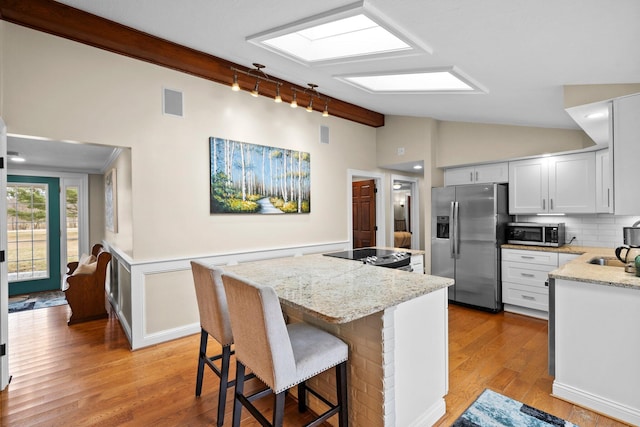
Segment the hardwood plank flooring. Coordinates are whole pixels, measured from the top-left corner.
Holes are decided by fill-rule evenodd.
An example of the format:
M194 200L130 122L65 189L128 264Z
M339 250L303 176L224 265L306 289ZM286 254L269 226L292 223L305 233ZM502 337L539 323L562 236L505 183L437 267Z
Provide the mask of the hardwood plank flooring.
M109 318L67 327L68 305L9 314L9 350L11 383L0 395L0 425L5 426L195 426L215 424L218 377L206 370L201 398L194 397L199 335L194 335L132 352L116 317L111 313ZM547 375L547 322L509 313L491 314L453 305L449 307L450 355L449 393L446 398L447 414L435 425L448 427L476 398L486 387L585 427L618 427L624 424L550 396L552 378ZM287 398L285 426L302 425L310 419L309 414L298 414L294 399ZM224 425L230 425L232 398L229 392ZM244 410L242 427L259 426ZM268 414L272 401L268 399L261 406Z

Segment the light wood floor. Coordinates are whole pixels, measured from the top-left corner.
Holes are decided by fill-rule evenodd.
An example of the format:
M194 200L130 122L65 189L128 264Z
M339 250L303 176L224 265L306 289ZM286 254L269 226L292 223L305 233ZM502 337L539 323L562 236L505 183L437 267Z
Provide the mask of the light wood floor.
M215 375L206 369L202 398L194 398L195 377L199 339L196 335L132 352L116 317L66 327L67 305L49 308L9 314L9 351L12 382L0 395L0 425L5 426L190 426L211 425L215 422L217 392ZM450 305L450 391L446 398L447 413L437 426L449 426L475 399L487 387L584 427L595 426L620 426L624 425L550 396L552 378L546 374L547 355L547 322L522 316L505 313L495 315ZM292 401L288 401L285 425L291 426L303 424L307 419L298 413ZM256 426L244 410L243 426ZM228 397L226 425L230 425L231 392Z

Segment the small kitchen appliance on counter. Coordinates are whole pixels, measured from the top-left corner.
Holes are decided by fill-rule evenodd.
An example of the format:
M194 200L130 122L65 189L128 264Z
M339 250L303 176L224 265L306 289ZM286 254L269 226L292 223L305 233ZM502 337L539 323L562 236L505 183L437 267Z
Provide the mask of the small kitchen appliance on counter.
M507 243L534 246L560 247L565 244L565 223L556 223L552 224L542 223L512 222L507 224Z
M368 248L361 248L352 250L329 253L323 254L326 256L359 261L371 265L405 270L406 271L411 271L411 253L403 251L397 251L388 249Z
M640 246L640 221L636 221L631 227L623 227L623 241L625 245L634 246Z

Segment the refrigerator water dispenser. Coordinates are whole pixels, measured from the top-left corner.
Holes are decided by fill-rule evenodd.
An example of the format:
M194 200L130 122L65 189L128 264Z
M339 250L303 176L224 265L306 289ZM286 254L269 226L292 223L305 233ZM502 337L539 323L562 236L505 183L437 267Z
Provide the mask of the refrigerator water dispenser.
M440 238L447 239L449 238L449 216L437 216L436 238Z

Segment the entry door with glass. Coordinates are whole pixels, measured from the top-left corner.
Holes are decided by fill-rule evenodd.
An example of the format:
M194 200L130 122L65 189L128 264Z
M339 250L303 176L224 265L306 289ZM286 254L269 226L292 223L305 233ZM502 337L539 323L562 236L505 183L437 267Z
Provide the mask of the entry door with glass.
M9 285L9 295L16 295L42 291L60 289L61 283L60 236L60 211L59 178L37 177L9 175L7 186L7 227L8 245L7 262Z

